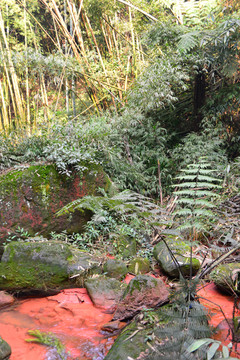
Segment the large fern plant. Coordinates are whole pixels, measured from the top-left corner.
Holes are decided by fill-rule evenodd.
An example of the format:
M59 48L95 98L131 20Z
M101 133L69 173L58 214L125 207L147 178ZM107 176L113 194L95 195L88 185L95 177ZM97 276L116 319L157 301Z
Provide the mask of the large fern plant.
M108 213L115 213L121 215L122 217L146 221L151 226L160 226L169 224L167 220L167 215L165 211L150 199L142 195L128 190L126 190L109 197L105 192L102 196L86 196L73 201L65 206L57 212L57 216L59 216L77 211L90 210L93 214L93 220L97 222L104 221L104 216Z
M175 219L179 221L179 229L187 232L189 241L196 240L198 234L207 230L211 221L215 218L214 209L217 203L217 200L220 196L218 192L222 188L219 184L222 180L215 176L214 177L215 171L211 168L211 164L205 160L201 160L196 164L190 164L185 169L181 170L181 174L176 178L181 182L175 186L177 186L177 190L173 193L177 196L176 204L177 202L177 207L175 213Z

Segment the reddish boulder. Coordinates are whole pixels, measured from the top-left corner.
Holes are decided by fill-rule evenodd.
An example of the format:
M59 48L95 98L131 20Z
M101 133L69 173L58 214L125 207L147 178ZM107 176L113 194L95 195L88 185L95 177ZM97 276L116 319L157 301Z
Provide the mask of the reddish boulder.
M146 275L138 275L130 281L124 293L121 301L117 306L116 311L114 315L113 320L122 320L131 318L144 308L154 308L168 302L169 295L169 291L164 283L161 279L156 278Z
M0 175L0 242L4 241L10 232L13 234L19 228L23 229L31 235L39 234L48 237L51 232L60 232L67 229L67 233L80 232L92 215L88 212L83 212L75 211L71 216L67 215L56 217L55 213L67 204L86 195L95 195L100 187L108 191L111 185L110 180L100 167L92 166L81 176L75 173L70 176L58 173L54 165L32 165L20 169L16 169Z
M10 305L14 303L15 300L13 296L9 294L4 291L0 291L0 309L1 309Z

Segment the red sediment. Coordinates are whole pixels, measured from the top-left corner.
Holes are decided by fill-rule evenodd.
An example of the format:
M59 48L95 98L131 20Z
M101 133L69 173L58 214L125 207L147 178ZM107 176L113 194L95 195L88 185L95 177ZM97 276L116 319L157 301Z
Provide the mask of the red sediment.
M200 300L201 304L205 306L208 310L210 315L210 325L215 326L213 327L218 327L219 330L214 336L215 339L221 341L224 345L228 345L232 341L231 334L229 331L229 327L225 318L227 318L230 323L233 315L234 300L233 296L228 296L219 292L217 288L213 283L208 283L205 287L198 291L198 295L201 297ZM240 343L237 347L237 353L230 353L233 358L233 356L240 359ZM238 310L235 315L240 317L240 311Z
M106 314L95 308L87 294L86 289L71 289L61 291L58 295L44 298L35 298L20 301L14 308L9 308L8 311L0 312L0 336L9 343L12 349L11 360L43 360L47 357L48 348L40 344L29 343L24 340L31 337L27 332L31 330L39 329L40 331L53 333L64 345L70 353L70 358L80 360L88 360L93 358L102 359L113 343L113 339L105 339L103 334L100 333L101 327L112 319L112 315Z

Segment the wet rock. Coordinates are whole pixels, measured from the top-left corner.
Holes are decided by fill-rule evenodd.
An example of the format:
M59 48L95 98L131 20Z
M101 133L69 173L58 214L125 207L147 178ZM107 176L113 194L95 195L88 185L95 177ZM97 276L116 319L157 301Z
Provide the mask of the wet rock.
M130 281L126 289L120 302L117 306L116 311L114 315L113 320L122 320L126 319L131 318L135 315L141 310L145 308L154 308L168 302L169 292L166 286L162 280L146 275L138 275Z
M127 325L126 324L125 322L122 322L118 320L114 321L112 321L105 324L101 327L101 330L104 331L112 333L116 333L115 332L120 330Z
M209 276L210 280L214 282L217 287L222 291L228 293L232 295L235 293L240 293L240 263L229 263L225 264L222 264L217 267L213 270Z
M120 299L127 285L124 283L122 283L116 279L103 276L95 276L97 277L90 278L85 281L85 286L94 305L106 309L111 309L115 310L116 305Z
M64 287L82 286L85 278L96 271L100 271L100 260L92 256L86 252L78 249L63 242L46 241L37 242L12 242L6 246L4 252L0 266L0 287L5 290L20 291L23 293L36 292L51 293L52 290L58 290Z
M106 275L107 276L111 278L115 278L119 280L121 280L125 277L128 272L128 271L127 267L125 263L119 260L111 259L109 259L104 265L103 270Z
M163 241L160 242L154 247L153 254L158 263L163 271L168 275L172 277L179 277L179 267L181 270L182 274L188 276L190 273L190 247L186 244L180 238L173 236L168 236L166 239L169 248L170 248L178 263L177 265L172 258L171 254ZM198 269L200 268L200 264L199 260L193 257L192 260L192 271L193 275L197 273Z
M3 308L7 307L8 306L13 304L15 300L13 296L9 294L4 291L0 291L0 309Z
M140 354L150 347L147 344L146 339L149 332L149 329L146 328L146 326L139 329L138 322L134 321L128 325L121 333L117 338L114 343L110 350L104 359L105 360L118 360L137 359Z
M88 170L80 177L76 172L70 176L63 175L58 173L54 165L32 165L0 175L0 243L3 243L9 232L13 234L17 228L22 228L32 235L38 233L46 237L53 231L58 232L65 230L69 233L78 232L82 231L84 226L91 216L90 211L81 212L77 211L70 215L56 217L55 213L65 205L72 201L87 195L93 195L97 193L99 187L104 188L106 192L112 188L110 180L100 167L89 165Z
M150 263L148 259L146 258L136 258L132 260L131 260L128 267L128 271L136 275L141 274L145 274L149 272L150 270Z
M0 360L8 360L10 357L11 353L11 349L7 342L5 341L0 337Z

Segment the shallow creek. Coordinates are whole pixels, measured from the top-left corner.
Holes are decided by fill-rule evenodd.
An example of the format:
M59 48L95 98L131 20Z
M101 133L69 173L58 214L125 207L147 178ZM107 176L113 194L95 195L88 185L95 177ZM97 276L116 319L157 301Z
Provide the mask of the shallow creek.
M66 359L91 360L102 360L114 341L112 338L107 338L100 332L102 326L111 320L112 316L94 307L85 289L70 289L66 290L62 290L58 295L41 298L33 298L25 300L21 300L13 306L0 312L0 336L9 343L12 349L11 360L55 360L59 358L54 350L43 345L39 344L26 342L25 339L31 338L27 330L34 330L38 329L45 332L52 332L64 344L69 355Z
M62 290L58 295L41 298L32 298L19 301L11 307L0 312L0 336L9 343L12 349L11 360L56 360L61 359L57 356L56 351L43 345L35 343L29 343L24 340L30 337L27 330L34 330L38 329L44 332L51 332L63 343L69 355L64 359L71 360L102 360L114 341L113 337L106 337L106 333L101 332L101 327L112 319L112 315L107 314L93 306L92 302L87 294L86 289L69 289L67 290ZM233 301L232 297L220 294L213 284L209 284L197 293L202 297L201 301L211 312L211 323L214 327L220 325L220 330L215 337L219 340L223 341L226 346L230 341L227 325L220 308L211 302L220 305L227 318L231 319L233 308ZM240 359L240 356L236 354L231 355ZM237 350L240 354L240 343ZM240 316L240 311L237 315Z
M220 340L224 345L228 345L231 341L231 335L229 331L229 327L225 318L226 317L230 323L233 315L233 297L231 296L224 295L218 291L216 287L213 283L209 283L197 293L201 297L200 302L209 310L210 316L210 324L218 329L217 333L213 336L216 340ZM232 352L231 356L240 359L240 342L238 342L236 352L238 353ZM238 309L234 316L240 317L240 312Z

